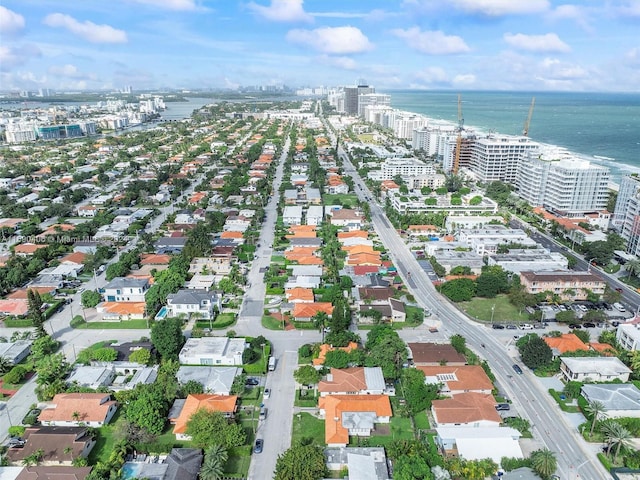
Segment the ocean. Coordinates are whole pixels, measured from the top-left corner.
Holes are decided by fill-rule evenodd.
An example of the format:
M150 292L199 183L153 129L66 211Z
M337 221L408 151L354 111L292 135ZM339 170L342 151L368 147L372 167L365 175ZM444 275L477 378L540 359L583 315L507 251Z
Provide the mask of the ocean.
M565 147L573 152L593 156L592 161L610 167L613 182L618 183L621 177L629 173L640 172L640 94L604 93L526 92L512 92L467 91L461 92L464 124L486 132L491 130L500 133L520 135L527 117L532 98L535 97L535 105L529 130L529 137L535 141ZM431 118L447 120L457 124L457 92L442 91L391 90L383 92L391 95L392 107L424 115Z

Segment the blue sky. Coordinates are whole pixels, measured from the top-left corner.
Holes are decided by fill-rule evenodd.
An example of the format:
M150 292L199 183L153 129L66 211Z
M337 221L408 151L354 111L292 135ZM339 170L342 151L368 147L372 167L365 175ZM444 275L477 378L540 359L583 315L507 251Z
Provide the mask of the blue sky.
M551 0L207 0L2 0L0 7L0 90L51 88L60 90L132 88L209 88L285 84L290 86L349 85L362 77L381 90L395 88L505 90L639 91L640 83L640 0L574 0L575 4Z

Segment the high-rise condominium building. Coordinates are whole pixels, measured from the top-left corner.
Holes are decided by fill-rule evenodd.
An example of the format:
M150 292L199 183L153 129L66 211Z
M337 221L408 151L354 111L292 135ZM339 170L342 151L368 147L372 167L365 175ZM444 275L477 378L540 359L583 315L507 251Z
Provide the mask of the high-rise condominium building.
M387 94L373 93L364 93L358 95L358 116L365 116L365 108L369 106L377 105L382 106L391 106L391 96Z
M640 177L636 174L632 174L623 178L620 184L613 219L613 225L627 242L627 252L634 255L640 255Z
M518 195L533 206L542 206L549 211L563 216L578 217L588 213L605 210L608 199L608 193L609 171L606 167L594 164L584 159L579 158L564 149L552 148L543 148L539 151L526 153L520 164L517 175L516 184Z
M358 115L359 111L358 104L360 95L375 93L375 88L360 82L357 86L344 87L344 110L346 114L353 115Z
M515 183L519 163L527 151L536 150L539 145L528 138L529 137L491 134L483 137L477 137L473 142L471 149L470 170L475 174L478 181L485 183L489 183L497 180L509 183Z

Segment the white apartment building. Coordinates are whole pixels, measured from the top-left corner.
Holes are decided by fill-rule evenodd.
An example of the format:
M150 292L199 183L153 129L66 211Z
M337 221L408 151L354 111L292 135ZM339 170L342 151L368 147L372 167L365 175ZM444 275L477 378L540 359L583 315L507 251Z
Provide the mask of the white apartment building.
M623 178L620 184L614 215L613 224L620 234L627 241L627 253L634 255L640 254L640 178L636 173Z
M366 107L375 105L378 106L386 106L390 107L391 103L391 96L387 94L375 93L367 93L358 95L358 116L364 116Z
M510 183L515 183L518 167L526 152L537 149L540 145L523 136L500 135L491 134L486 136L475 138L471 147L470 169L475 175L479 182L487 183L498 180Z
M412 146L414 150L422 150L429 156L435 156L439 159L444 159L447 151L447 143L456 140L456 126L447 122L430 120L427 126L413 130L412 141Z
M392 180L397 175L404 177L426 176L427 175L431 176L436 174L436 170L434 165L425 163L415 158L393 158L389 159L386 159L382 165L381 172L381 180Z
M632 351L640 350L640 324L622 324L618 326L616 334L616 339L622 348Z
M373 123L380 125L386 126L388 125L383 125L388 114L393 111L392 107L385 105L366 105L363 110L363 116L365 121Z
M534 247L538 244L530 238L527 233L520 229L511 229L501 225L488 225L483 228L470 230L464 229L460 230L457 235L457 240L467 243L480 256L497 253L498 246L502 245L517 244L526 247Z

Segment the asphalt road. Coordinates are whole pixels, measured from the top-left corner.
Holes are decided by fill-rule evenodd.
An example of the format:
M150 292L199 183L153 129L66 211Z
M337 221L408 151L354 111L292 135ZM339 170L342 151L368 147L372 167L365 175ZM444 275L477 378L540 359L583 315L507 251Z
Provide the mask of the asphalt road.
M441 327L448 332L461 334L466 338L468 346L485 357L498 381L512 400L520 406L519 411L524 412L523 416L531 421L535 438L555 453L558 461L558 474L564 479L586 478L591 479L609 479L609 475L589 450L586 444L566 422L560 410L548 393L542 389L540 383L533 374L527 371L522 375L516 375L512 368L514 361L503 345L488 333L487 329L476 323L471 321L436 291L432 283L376 202L369 199L374 197L356 172L344 151L340 148L339 153L356 186L356 191L361 201L366 201L370 206L371 218L375 229L390 255L400 275L422 307L432 312L434 317L430 321L441 321Z

